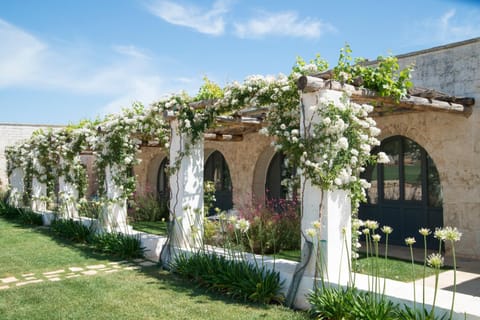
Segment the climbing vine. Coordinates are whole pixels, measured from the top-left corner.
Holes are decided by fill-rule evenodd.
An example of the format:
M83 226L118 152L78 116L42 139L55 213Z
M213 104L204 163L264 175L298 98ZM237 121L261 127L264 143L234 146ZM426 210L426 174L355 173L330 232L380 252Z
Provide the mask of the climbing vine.
M300 170L314 183L325 188L339 188L349 190L355 207L364 197L364 188L369 185L358 177L364 165L377 160L369 155L371 147L379 144L375 137L379 132L373 120L368 115L372 107L347 102L335 103L331 101L321 101L313 112L322 120L303 135L300 131L300 96L296 82L300 75L314 74L328 70L328 62L318 56L308 62L298 57L290 75L266 76L250 76L243 83L233 82L222 88L206 78L197 95L192 97L184 93L173 95L154 103L148 109L138 103L116 115L108 115L102 120L87 122L56 132L37 133L29 142L8 150L9 171L20 166L26 170L25 180L35 176L47 184L48 194L53 191L53 182L60 176L65 176L68 182L75 184L82 195L86 184L86 175L78 156L83 150L90 149L95 156L100 198L107 202L105 186L106 180L105 172L108 167L114 171L113 180L121 191L113 201L127 199L135 190L135 178L132 174L132 167L138 163L137 156L142 144L151 141L168 148L171 129L163 114L170 114L178 120L179 130L189 138L190 144L179 155L172 167L177 168L182 157L189 155L190 146L202 139L204 132L214 127L216 116L231 115L244 108L264 108L266 116L261 133L272 137L275 150L285 153L288 167ZM359 85L378 92L382 96L391 96L397 100L405 96L410 85L410 67L400 70L396 57L380 57L376 63L370 64L362 59L352 59L349 45L340 52L338 63L332 70L333 80ZM286 183L294 188L298 181L294 174Z

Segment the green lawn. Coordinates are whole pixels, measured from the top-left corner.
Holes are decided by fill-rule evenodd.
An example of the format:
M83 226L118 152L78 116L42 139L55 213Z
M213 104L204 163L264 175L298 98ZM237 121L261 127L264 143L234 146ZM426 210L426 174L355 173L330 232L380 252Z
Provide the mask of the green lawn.
M146 267L139 270L123 270L113 273L101 273L53 282L46 280L42 282L18 287L12 286L8 289L0 290L0 315L1 320L14 319L133 319L280 319L294 320L307 319L306 315L278 306L262 306L239 303L225 297L210 293L155 267ZM45 228L36 229L24 228L0 218L0 232L2 241L0 243L0 278L11 276L19 277L25 273L38 273L74 266L85 266L93 264L106 263L110 261L109 256L97 255L85 247L72 245L53 239Z
M152 234L166 236L168 232L167 229L167 222L157 221L136 221L138 222L134 222L130 223L134 230L140 231Z
M390 257L385 262L385 259L380 257L378 259L373 257L366 258L365 255L362 255L357 261L354 270L359 273L373 275L377 272L375 268L378 268L378 274L380 277L384 277L395 280L407 282L412 281L414 276L415 279L421 279L423 276L423 264L415 263L413 273L412 270L412 266L411 262ZM301 254L300 250L291 250L287 251L280 251L280 253L276 254L276 258L281 259L285 259L295 261L300 261L300 256ZM428 276L434 275L434 269L427 267L425 275ZM408 251L408 248L404 249Z

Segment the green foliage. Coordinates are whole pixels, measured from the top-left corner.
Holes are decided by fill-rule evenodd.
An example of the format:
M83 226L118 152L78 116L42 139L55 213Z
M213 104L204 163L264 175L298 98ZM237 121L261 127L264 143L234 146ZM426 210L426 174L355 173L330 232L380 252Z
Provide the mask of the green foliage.
M101 214L103 207L102 203L95 201L84 201L80 200L78 208L78 212L79 216L84 217L86 217L94 219L98 219L101 215Z
M141 246L140 238L136 236L119 233L103 233L94 235L91 240L91 244L98 250L102 252L123 258L136 258L143 257L144 252L145 248Z
M72 219L55 219L51 224L50 229L57 235L62 238L75 242L81 243L85 243L89 242L94 232L93 228L85 226L81 221L77 221Z
M308 295L307 299L311 306L309 311L311 315L317 319L339 319L337 320L346 319L353 319L351 312L351 307L356 297L357 291L352 288L343 289L341 288L327 287L322 289L317 288Z
M223 256L220 256L213 253L197 252L190 255L186 254L179 254L176 258L171 267L172 271L185 278L190 279L202 286L215 291L228 295L235 299L265 304L283 302L284 298L280 291L282 283L281 284L279 273L268 269L264 266L260 267L242 260L230 260Z
M14 220L19 222L25 225L30 225L39 226L43 225L42 215L38 214L27 208L17 208L13 206L2 200L0 203L0 216L5 217L3 218Z
M381 96L388 96L392 97L398 101L403 97L407 95L407 89L412 86L410 73L413 68L412 66L400 70L397 57L391 56L386 57L379 56L375 64L367 64L366 60L362 58L351 59L351 55L352 51L348 43L345 47L341 49L337 66L333 70L335 79L347 83L352 83L355 81L361 81L363 87L376 91Z
M395 312L395 319L402 320L444 320L448 318L448 313L444 313L443 315L439 316L432 315L427 309L424 309L412 308L407 305L404 305L403 308L398 308Z
M196 101L207 100L214 99L223 98L224 94L223 89L217 84L209 80L207 76L203 76L204 84L201 86L197 95L194 99Z
M311 305L310 313L319 319L332 319L355 320L359 319L366 320L376 320L380 319L389 320L397 319L396 316L400 309L399 305L394 303L387 299L368 292L359 291L350 287L343 289L326 287L324 288L318 288L308 295L308 300Z
M381 319L388 320L392 320L396 319L396 310L400 307L389 300L384 298L380 298L370 292L359 292L355 296L352 307L351 312L353 319L376 320Z
M131 211L131 218L135 221L166 221L169 219L169 215L168 204L164 201L159 201L157 197L154 193L148 193L143 196L137 196L135 199L133 209L135 209Z

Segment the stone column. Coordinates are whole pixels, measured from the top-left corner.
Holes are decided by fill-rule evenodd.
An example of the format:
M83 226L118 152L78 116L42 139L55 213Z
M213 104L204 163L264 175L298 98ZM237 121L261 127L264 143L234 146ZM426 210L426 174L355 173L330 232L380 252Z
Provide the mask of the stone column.
M76 218L78 217L78 213L76 205L78 198L78 191L75 185L67 181L66 176L59 176L59 188L60 208L62 217L67 219ZM70 176L74 176L72 172L70 172ZM61 164L64 160L60 160Z
M312 185L306 177L302 176L302 187L304 185L302 197L302 231L312 227L312 222L320 220L321 226L319 230L316 231L320 233L320 243L315 243L315 248L319 248L319 253L313 255L305 270L305 275L323 275L325 281L337 283L346 284L349 279L349 271L348 266L350 258L351 247L351 202L347 192L342 190L323 190L316 186ZM312 106L317 106L319 102L324 99L338 103L343 103L339 100L344 94L339 91L321 89L321 90L302 94L303 109L302 120L302 133L305 134L306 127L312 129L310 125L320 121L318 114L314 112ZM302 258L306 256L302 251ZM320 272L315 273L316 270Z
M170 182L171 196L170 200L171 222L173 226L171 237L171 245L175 248L197 248L202 245L203 233L203 219L204 215L203 206L203 186L204 164L204 153L203 138L192 146L188 137L180 132L177 118L170 121L171 129L170 154L170 165L175 165L176 161L188 146L189 150L189 155L183 157L175 173L170 176Z
M22 168L16 168L12 170L12 171L9 177L10 188L10 192L8 200L9 204L15 207L21 207L23 203L24 185L24 172Z
M104 206L101 218L100 217L102 228L108 232L122 232L126 233L132 230L127 224L127 208L126 199L120 198L123 193L123 187L116 184L113 178L117 173L118 169L115 164L112 166L108 165L105 169L106 172L105 181L106 194L108 201Z

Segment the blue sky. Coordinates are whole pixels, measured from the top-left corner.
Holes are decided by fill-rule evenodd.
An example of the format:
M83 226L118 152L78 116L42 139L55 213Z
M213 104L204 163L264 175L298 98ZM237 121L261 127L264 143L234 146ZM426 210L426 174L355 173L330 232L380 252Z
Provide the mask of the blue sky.
M135 100L148 104L170 93L185 90L190 93L196 93L205 75L221 85L235 80L242 81L247 75L289 73L297 55L309 60L319 53L334 66L340 49L347 41L353 49L353 55L373 59L380 55L399 54L480 36L480 1L426 0L378 1L366 0L323 1L235 0L176 1L148 0L79 0L75 1L55 0L1 0L0 6L0 122L60 124L75 123L82 119L117 111Z

